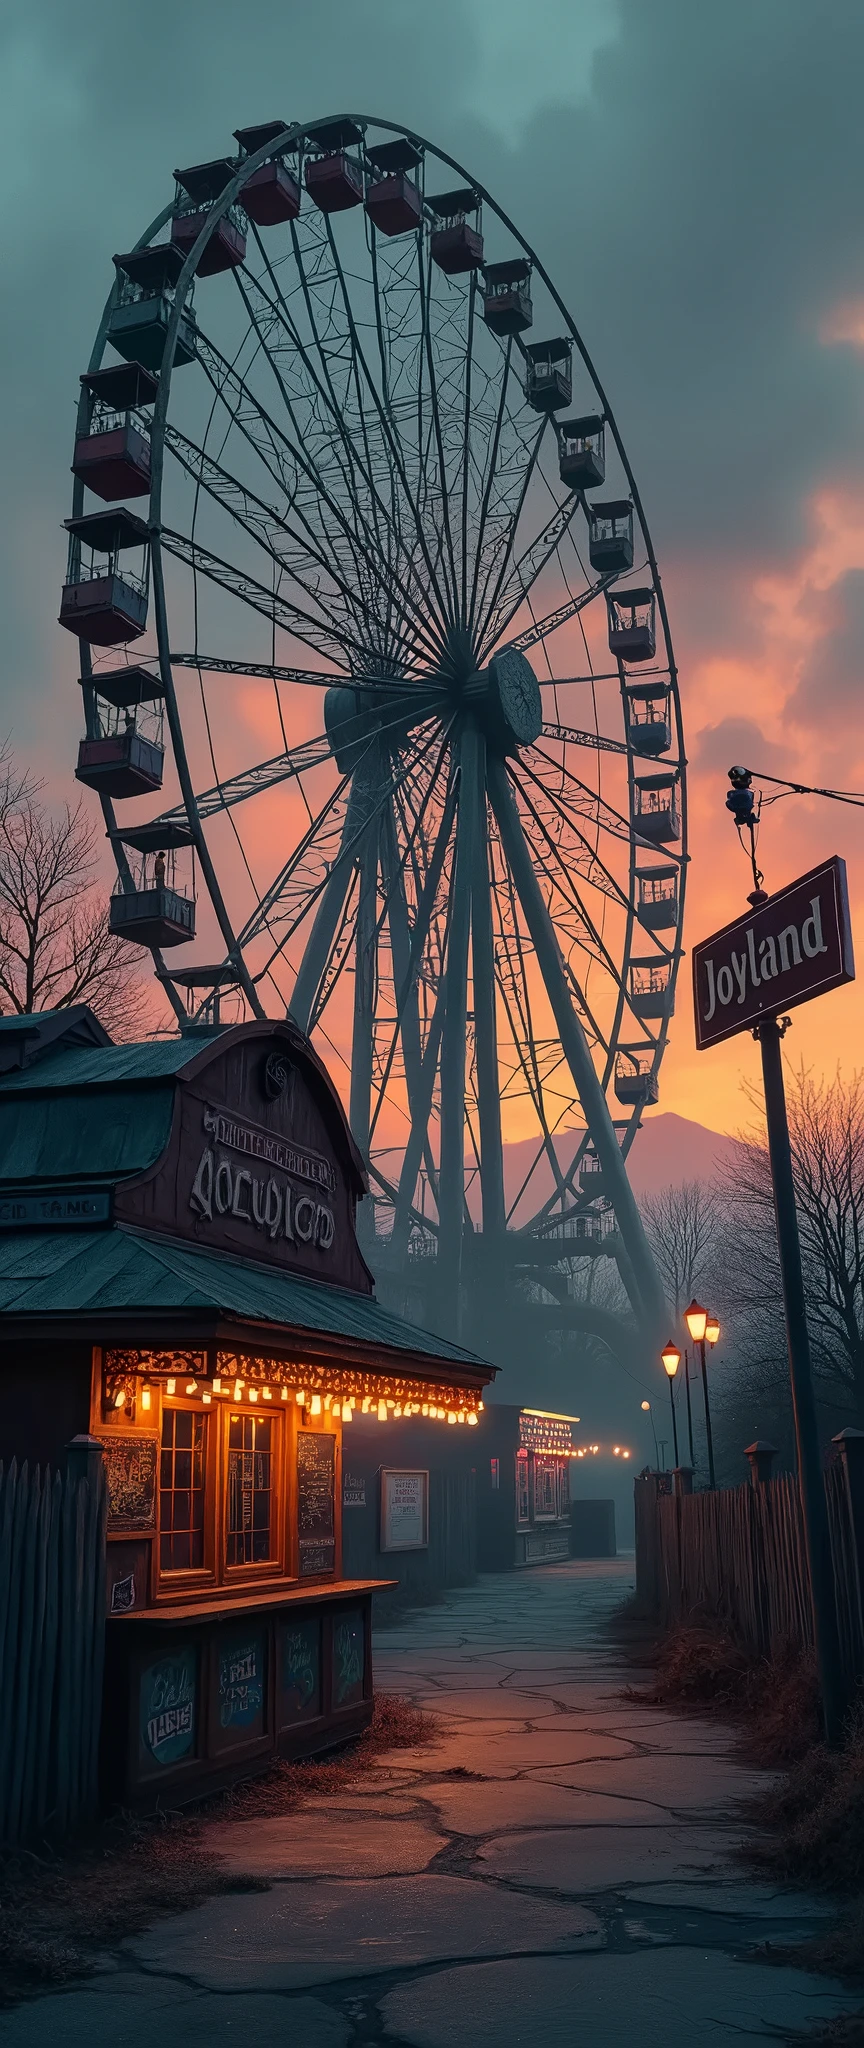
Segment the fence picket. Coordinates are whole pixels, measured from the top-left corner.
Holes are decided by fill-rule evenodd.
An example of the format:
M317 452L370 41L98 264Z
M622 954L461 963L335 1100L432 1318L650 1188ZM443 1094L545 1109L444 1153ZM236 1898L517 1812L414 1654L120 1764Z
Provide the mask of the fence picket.
M802 1513L797 1479L787 1474L770 1481L676 1498L659 1492L656 1474L635 1481L637 1595L668 1626L708 1613L725 1618L755 1656L769 1656L788 1642L812 1648L812 1621ZM845 1475L838 1465L825 1472L838 1621L848 1691L864 1678L864 1623L860 1587L864 1560L858 1558Z

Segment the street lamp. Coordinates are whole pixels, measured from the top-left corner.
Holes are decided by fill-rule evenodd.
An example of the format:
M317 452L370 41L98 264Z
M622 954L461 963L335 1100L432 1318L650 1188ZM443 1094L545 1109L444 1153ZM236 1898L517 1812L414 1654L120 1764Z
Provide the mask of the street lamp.
M721 1333L717 1317L709 1317L708 1312L694 1299L685 1311L685 1318L691 1338L699 1348L704 1400L710 1488L715 1489L715 1474L705 1351L706 1337L713 1345ZM711 1329L715 1334L708 1338L709 1321Z
M718 1341L720 1334L720 1324L718 1318L713 1314L709 1314L706 1324L705 1337L708 1344L713 1347Z
M642 1411L648 1413L653 1435L655 1450L656 1469L660 1469L659 1451L655 1426L654 1425L652 1406L649 1400L645 1399L641 1404Z
M674 1397L674 1379L680 1363L681 1353L670 1339L661 1353L662 1362L668 1377L672 1418L674 1454L675 1469L679 1467L679 1458Z

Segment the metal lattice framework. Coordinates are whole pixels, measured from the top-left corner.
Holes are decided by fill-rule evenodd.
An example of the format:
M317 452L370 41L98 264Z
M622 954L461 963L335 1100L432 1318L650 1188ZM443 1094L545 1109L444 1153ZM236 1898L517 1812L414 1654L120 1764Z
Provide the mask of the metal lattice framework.
M467 1292L480 1325L519 1273L539 1300L559 1249L613 1251L638 1321L660 1330L663 1300L623 1164L645 1103L655 1099L680 953L687 812L678 689L663 592L638 490L612 411L576 327L537 256L487 192L444 153L410 136L411 181L421 196L416 229L387 235L369 217L375 146L405 131L358 116L269 134L258 149L226 161L221 188L197 214L201 230L164 298L165 338L152 421L140 407L128 416L150 443L149 616L130 658L159 680L170 737L161 823L187 829L199 864L198 971L153 947L156 968L182 1028L214 1015L290 1013L350 1074L350 1122L371 1169L367 1250L394 1297L454 1330ZM336 139L366 202L328 213L305 190L295 218L264 228L243 216L243 190L259 167L276 160L301 179ZM496 333L488 262L517 257L534 326ZM442 269L434 248L446 211L435 197L457 180L445 224L484 232L486 268ZM652 632L648 659L610 653L611 603L636 592ZM603 490L562 480L568 428L591 426L608 466ZM87 736L99 738L101 677L118 667L117 646L83 646ZM573 387L567 407L536 402L547 334ZM123 894L136 888L124 841L131 809L102 796ZM112 324L131 287L120 269L91 357L91 373L112 362ZM215 276L204 259L228 224L246 237L243 258ZM182 188L135 246L161 248L190 201ZM624 566L602 555L605 506L633 536ZM523 1140L518 1186L505 1190L504 1143ZM77 434L92 430L93 396L83 389ZM81 536L71 536L70 580L79 572ZM72 514L87 505L79 476Z

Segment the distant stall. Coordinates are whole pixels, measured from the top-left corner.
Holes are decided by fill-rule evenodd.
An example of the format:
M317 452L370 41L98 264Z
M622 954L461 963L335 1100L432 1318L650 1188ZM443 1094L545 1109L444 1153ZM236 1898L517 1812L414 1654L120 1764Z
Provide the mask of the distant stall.
M486 1410L483 1417L483 1460L478 1462L477 1497L478 1561L481 1570L495 1571L562 1560L570 1555L570 1464L576 1454L572 1431L580 1418L497 1403Z

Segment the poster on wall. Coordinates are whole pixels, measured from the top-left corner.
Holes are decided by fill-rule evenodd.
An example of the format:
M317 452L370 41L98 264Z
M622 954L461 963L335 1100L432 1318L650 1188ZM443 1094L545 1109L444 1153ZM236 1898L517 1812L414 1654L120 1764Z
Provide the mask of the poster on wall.
M558 1461L554 1458L535 1455L534 1462L534 1521L555 1520L558 1514L558 1490L557 1483Z
M403 1551L429 1547L428 1510L429 1470L405 1470L381 1468L381 1551Z
M155 1434L122 1435L112 1432L101 1439L108 1497L108 1529L113 1532L153 1530L156 1523L156 1492L158 1439Z
M299 1565L300 1577L333 1571L335 1564L335 1462L336 1440L332 1434L302 1430L297 1439L297 1478Z

